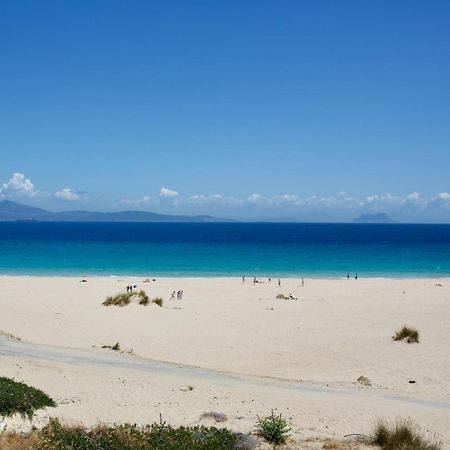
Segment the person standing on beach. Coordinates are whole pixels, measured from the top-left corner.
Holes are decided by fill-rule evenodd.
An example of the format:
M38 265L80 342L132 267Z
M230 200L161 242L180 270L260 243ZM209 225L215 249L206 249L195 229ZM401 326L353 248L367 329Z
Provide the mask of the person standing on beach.
M302 276L302 281L301 284L302 282L302 287L304 287L304 279Z
M281 281L279 277L278 281L278 285L280 288L281 284Z
M245 276L242 277L242 282L245 283Z

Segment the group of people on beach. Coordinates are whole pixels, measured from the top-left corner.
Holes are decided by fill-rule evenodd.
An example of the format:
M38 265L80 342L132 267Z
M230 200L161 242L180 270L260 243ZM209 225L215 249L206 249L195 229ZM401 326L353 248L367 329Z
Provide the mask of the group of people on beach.
M137 285L127 285L126 288L127 292L133 292L133 289L137 288Z
M264 283L264 281L261 281L256 278L258 277L254 277L253 280L253 284L262 283ZM302 276L301 280L301 284L303 288L304 286L304 279ZM281 286L281 280L282 279L278 278L278 286ZM242 283L245 283L245 276L243 276L242 279ZM270 282L273 280L269 277L268 280Z
M177 300L181 300L183 296L183 290L179 290L177 291L173 291L171 295L170 300L175 300L175 295Z

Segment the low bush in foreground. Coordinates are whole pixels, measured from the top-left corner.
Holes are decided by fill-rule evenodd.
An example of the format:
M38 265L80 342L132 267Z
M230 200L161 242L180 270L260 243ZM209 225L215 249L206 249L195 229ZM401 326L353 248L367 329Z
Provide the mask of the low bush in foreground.
M21 382L17 382L7 377L0 377L0 416L9 417L17 413L24 417L31 419L36 410L46 407L55 407L57 403L46 394L40 390Z
M291 429L288 425L287 421L282 418L281 414L278 416L274 415L273 409L270 416L263 418L258 417L256 425L256 434L264 439L268 442L277 445L284 443L289 436Z
M396 425L390 428L383 422L379 422L376 427L373 434L373 443L381 447L382 450L441 450L441 445L435 442L431 442L423 437L418 431L414 425L406 421L399 421Z
M152 299L152 303L153 303L159 306L160 307L164 306L163 305L163 299L159 297L155 297L157 298Z
M405 338L407 343L419 343L419 332L415 329L411 327L404 325L401 329L397 331L393 338L394 341L405 340Z
M290 298L286 296L285 295L281 293L277 295L276 298L279 299L284 299L286 300Z
M164 422L142 427L135 425L108 426L100 425L90 430L82 427L71 427L62 425L57 419L51 419L49 424L39 434L39 450L97 450L101 449L116 450L242 450L250 449L245 444L245 437L232 432L226 429L199 426L174 428Z

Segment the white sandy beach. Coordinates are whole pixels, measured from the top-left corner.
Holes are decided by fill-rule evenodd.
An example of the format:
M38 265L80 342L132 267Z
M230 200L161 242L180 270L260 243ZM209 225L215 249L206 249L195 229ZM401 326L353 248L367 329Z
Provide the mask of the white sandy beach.
M188 279L184 278L159 278L154 282L142 283L142 278L89 278L85 284L72 277L5 277L0 277L0 329L2 334L20 338L21 342L0 336L0 375L12 377L43 389L59 402L58 407L39 414L36 420L43 424L49 415L90 425L99 421L148 423L159 419L159 414L173 425L203 423L198 417L205 411L220 411L228 416L227 427L241 431L251 431L258 415L266 415L274 407L291 421L296 440L339 438L348 433L369 433L377 419L411 418L429 434L442 441L445 448L450 448L450 347L448 339L450 279L305 279L305 286L297 279L282 279L280 288L276 280L253 284L251 279L225 278ZM100 305L106 297L124 291L127 284L136 285L152 298L158 296L164 299L163 307L132 304L122 307ZM391 336L404 323L420 331L419 345L392 341ZM142 369L133 366L133 360L146 365L148 360L169 362L214 371L177 370L177 365L164 365L153 371L151 364ZM117 343L128 353L118 354L100 347ZM180 288L185 292L182 301L169 301L170 293ZM278 293L291 294L299 300L276 300ZM371 381L370 387L355 382L361 374ZM25 426L15 420L7 422L9 428ZM33 354L33 349L42 349L42 354ZM57 355L46 346L54 346Z

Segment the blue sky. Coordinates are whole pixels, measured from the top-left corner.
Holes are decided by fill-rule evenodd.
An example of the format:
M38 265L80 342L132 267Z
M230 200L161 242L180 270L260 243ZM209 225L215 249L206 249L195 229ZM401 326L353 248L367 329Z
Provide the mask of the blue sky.
M399 221L450 221L450 1L232 1L222 2L200 1L43 1L37 2L0 2L0 197L57 210L78 208L97 210L140 209L174 213L205 213L247 219L343 220L368 212L386 212Z

